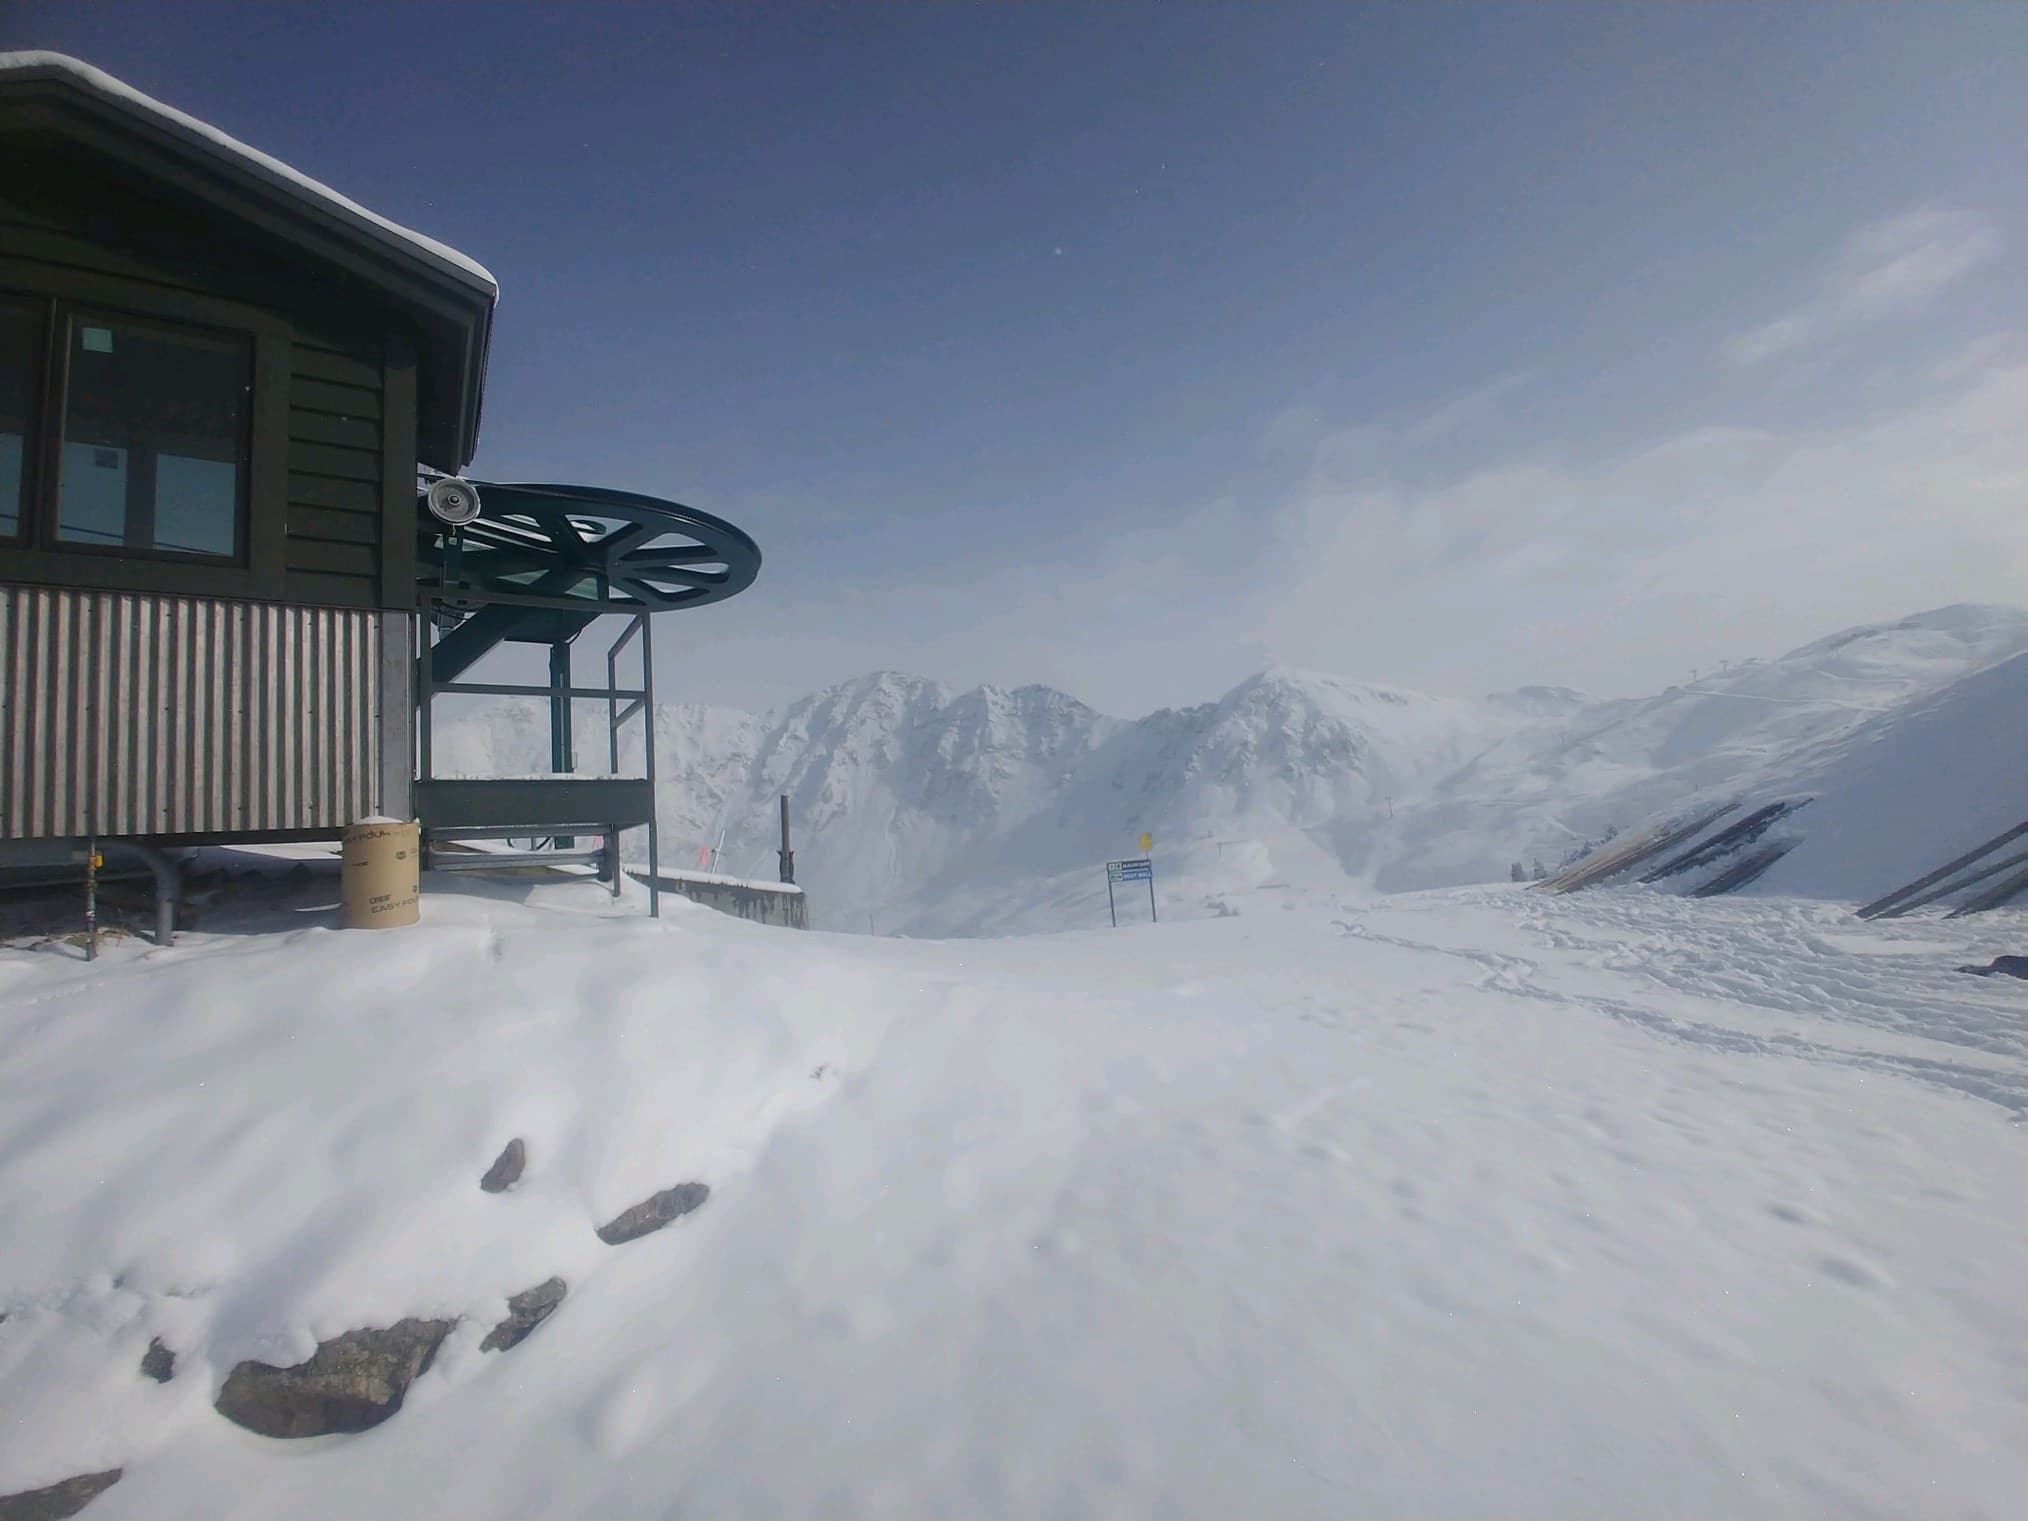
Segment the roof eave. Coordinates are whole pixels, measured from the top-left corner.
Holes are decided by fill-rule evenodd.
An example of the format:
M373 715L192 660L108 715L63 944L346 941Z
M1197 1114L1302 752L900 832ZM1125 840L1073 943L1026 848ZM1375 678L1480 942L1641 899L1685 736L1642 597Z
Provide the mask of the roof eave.
M72 59L13 66L0 75L8 96L21 103L80 114L121 138L150 144L223 187L227 193L314 237L311 243L350 249L363 268L356 271L400 302L413 303L418 297L444 317L448 306L468 328L457 389L459 395L453 468L464 469L476 453L497 284L489 273L460 256L447 258L419 236L388 224L259 152L177 112Z

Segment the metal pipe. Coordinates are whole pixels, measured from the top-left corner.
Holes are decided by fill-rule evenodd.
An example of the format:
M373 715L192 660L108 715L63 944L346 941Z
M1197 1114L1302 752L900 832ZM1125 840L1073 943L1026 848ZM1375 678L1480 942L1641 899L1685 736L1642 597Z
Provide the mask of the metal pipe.
M567 774L575 771L570 690L571 678L571 644L567 639L550 643L548 664L550 685L550 767L553 774ZM554 839L555 848L567 850L575 845L575 836L558 835Z
M615 776L619 775L619 730L617 656L621 641L616 641L607 651L605 656L609 747L609 764L608 775Z
M425 594L419 598L420 644L418 652L419 675L417 697L418 715L418 780L426 783L433 778L432 727L433 699L437 689L434 678L433 655L437 632L436 619L437 600Z
M181 872L175 861L161 850L132 841L112 840L98 842L98 851L124 853L147 866L156 880L156 917L155 940L158 946L173 945L178 905L181 895Z
M98 949L97 916L97 868L101 859L93 839L85 841L85 907L86 961L96 961Z
M556 641L549 646L549 684L551 731L551 772L564 775L575 771L575 762L572 726L571 699L574 693L571 683L571 644L567 641Z
M436 684L435 692L449 694L527 696L538 697L560 696L584 699L600 699L611 698L640 699L644 694L637 689L574 686L570 685L466 682L452 681Z
M173 944L177 908L181 898L181 872L175 861L160 849L127 840L44 839L40 840L0 840L0 865L29 866L89 866L95 855L121 854L150 869L156 886L156 944Z
M584 849L483 852L457 852L431 856L431 871L468 871L479 872L517 868L582 865L594 867L598 880L605 881L614 858L612 847L603 841L598 847Z
M636 615L635 627L641 639L644 733L644 767L649 796L648 845L650 907L651 917L659 917L660 890L658 881L659 863L658 802L656 792L656 716L653 698L654 680L651 631L648 625L646 611Z
M780 799L781 846L778 853L780 860L780 881L786 884L794 884L794 855L791 842L790 821L790 802L788 794L781 794Z

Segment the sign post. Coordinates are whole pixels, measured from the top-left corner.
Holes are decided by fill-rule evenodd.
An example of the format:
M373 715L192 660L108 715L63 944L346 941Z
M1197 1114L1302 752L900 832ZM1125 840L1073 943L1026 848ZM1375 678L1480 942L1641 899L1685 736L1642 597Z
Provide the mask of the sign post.
M1122 882L1147 881L1150 899L1151 923L1157 921L1152 862L1148 857L1107 862L1109 911L1113 927L1117 927L1115 885Z

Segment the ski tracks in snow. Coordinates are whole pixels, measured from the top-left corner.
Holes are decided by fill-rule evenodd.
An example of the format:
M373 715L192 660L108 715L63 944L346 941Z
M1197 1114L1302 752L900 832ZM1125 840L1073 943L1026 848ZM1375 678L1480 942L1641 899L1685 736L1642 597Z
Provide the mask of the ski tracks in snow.
M1664 1038L1727 1052L1797 1057L1941 1086L2004 1108L2017 1123L2028 1118L2028 1001L2010 979L1973 979L1954 972L1956 964L1986 958L1967 945L2006 936L2024 915L1940 942L1938 925L1925 921L1859 927L1836 904L1745 898L1718 904L1629 889L1552 898L1493 888L1343 905L1332 926L1351 938L1461 959L1484 969L1478 983L1486 989L1599 1013ZM1435 933L1456 935L1460 900L1508 933L1474 937L1474 944L1408 933L1424 915ZM1517 936L1535 956L1488 949L1486 942ZM1553 987L1543 985L1542 966L1554 962Z

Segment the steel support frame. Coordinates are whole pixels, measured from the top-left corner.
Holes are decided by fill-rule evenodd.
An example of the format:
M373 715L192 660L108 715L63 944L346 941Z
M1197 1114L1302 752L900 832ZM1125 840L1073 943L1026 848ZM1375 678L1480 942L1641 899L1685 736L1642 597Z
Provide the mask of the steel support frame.
M567 775L575 771L574 741L571 731L571 639L553 641L549 646L550 767L552 774ZM559 834L552 839L553 848L563 851L574 849L575 836Z
M567 643L550 645L550 682L543 684L436 681L433 674L432 650L439 603L453 600L466 606L495 600L465 588L453 599L420 589L417 616L417 782L433 782L433 704L438 694L519 695L549 698L552 706L552 765L559 756L574 760L569 734L558 736L558 722L568 723L569 698L605 699L608 708L609 756L613 771L618 771L619 730L637 714L643 718L644 771L650 798L647 819L650 915L659 918L659 831L654 808L656 738L652 643L648 627L649 608L624 615L628 623L606 652L607 684L601 688L572 685ZM618 661L626 646L638 638L640 646L640 685L630 689L619 684ZM620 861L619 830L607 824L605 831L612 894L619 897L623 876ZM518 602L524 598L500 598Z
M619 767L619 736L621 728L638 713L643 719L644 774L648 783L651 800L648 825L648 879L651 917L659 917L659 828L652 799L656 796L656 739L652 639L646 610L634 615L606 652L609 767L615 774ZM640 687L632 691L619 687L618 664L623 649L638 637L640 645ZM618 834L613 835L616 895L618 891ZM624 712L619 705L622 697L629 699Z

